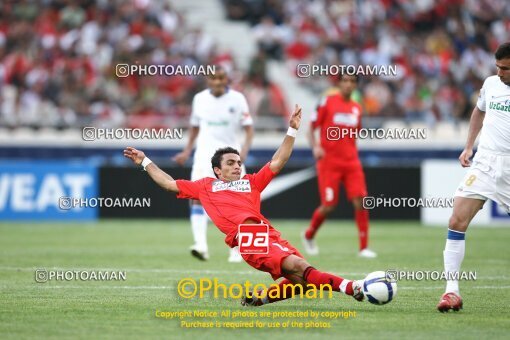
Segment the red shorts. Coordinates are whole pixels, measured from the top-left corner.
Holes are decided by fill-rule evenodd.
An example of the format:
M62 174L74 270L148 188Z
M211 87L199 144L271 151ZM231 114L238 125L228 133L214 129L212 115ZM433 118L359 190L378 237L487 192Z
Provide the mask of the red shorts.
M322 160L317 162L318 186L322 205L327 206L336 206L338 203L339 192L341 183L344 184L347 197L350 200L357 197L365 197L367 193L365 177L361 163L356 162L346 165L336 165L333 163Z
M287 257L292 254L302 258L303 257L296 248L291 245L287 240L280 238L280 232L274 229L269 229L269 250L267 254L241 254L244 260L251 266L256 269L269 273L274 280L284 276L282 272L281 265L282 261Z

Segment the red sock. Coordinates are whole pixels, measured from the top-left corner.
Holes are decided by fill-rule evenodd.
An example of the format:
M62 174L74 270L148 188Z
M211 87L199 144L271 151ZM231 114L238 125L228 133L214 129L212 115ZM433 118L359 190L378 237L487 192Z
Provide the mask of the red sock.
M327 284L331 285L333 291L341 291L340 286L344 280L347 282L345 289L345 294L349 295L353 295L352 281L347 280L338 276L332 274L319 271L314 268L310 266L310 267L306 268L303 277L307 283L313 284L319 288L321 284Z
M287 279L283 279L282 281L278 283L278 288L274 286L269 288L266 293L267 301L267 303L271 303L287 299L292 297L293 295L293 287L291 286L285 286L283 285L288 285L293 283ZM279 294L273 293L272 294L278 296L276 297L271 297L271 296L270 292L279 289ZM261 295L261 293L259 290L259 295Z
M309 228L307 229L305 233L305 237L308 239L313 239L316 233L324 221L325 220L325 216L319 211L319 207L313 213Z
M367 248L368 244L369 219L369 215L368 211L364 209L359 209L361 210L355 210L355 219L357 224L359 236L359 244L360 250Z

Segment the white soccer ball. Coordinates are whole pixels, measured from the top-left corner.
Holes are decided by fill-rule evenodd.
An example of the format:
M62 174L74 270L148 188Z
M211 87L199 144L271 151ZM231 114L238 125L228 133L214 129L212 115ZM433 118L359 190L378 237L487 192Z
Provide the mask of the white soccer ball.
M373 304L379 305L383 305L391 301L396 296L397 290L397 284L395 280L385 274L387 273L383 271L376 271L368 274L364 280L363 285L363 290L364 294L369 302Z

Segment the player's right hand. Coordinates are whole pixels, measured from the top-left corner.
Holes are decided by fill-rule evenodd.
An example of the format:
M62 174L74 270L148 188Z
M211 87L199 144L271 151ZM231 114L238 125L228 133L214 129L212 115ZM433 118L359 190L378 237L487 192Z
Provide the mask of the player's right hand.
M319 145L318 145L314 147L313 147L312 151L315 159L318 160L323 158L325 153L323 148Z
M174 156L172 159L174 161L178 164L182 166L184 165L190 156L190 153L186 151L182 151Z
M123 152L124 156L127 158L131 159L136 165L140 165L145 157L145 155L143 152L132 147L126 147L126 148Z
M301 114L302 110L301 107L296 104L295 107L294 111L291 116L290 119L289 126L297 130L299 129L301 121Z
M459 155L459 160L463 168L464 167L469 167L471 164L470 158L473 156L473 150L471 149L464 149L460 156Z

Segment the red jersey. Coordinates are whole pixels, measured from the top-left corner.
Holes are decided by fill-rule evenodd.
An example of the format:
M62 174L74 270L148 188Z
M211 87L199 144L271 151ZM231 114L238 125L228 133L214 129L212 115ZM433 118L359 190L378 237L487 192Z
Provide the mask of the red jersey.
M324 160L330 162L344 164L354 162L359 162L358 153L356 145L356 139L347 132L342 136L342 130L355 131L361 128L361 108L359 104L351 100L345 100L340 94L335 94L324 98L317 108L316 114L311 117L312 131L320 127L320 144L325 152Z
M207 177L196 181L180 180L176 181L179 191L177 198L200 200L205 210L215 225L226 235L225 242L231 247L235 247L237 243L238 226L248 219L252 219L256 221L262 221L269 225L269 221L260 213L260 194L274 177L277 173L272 173L268 162L258 173L244 175L240 180L227 182L215 178Z

